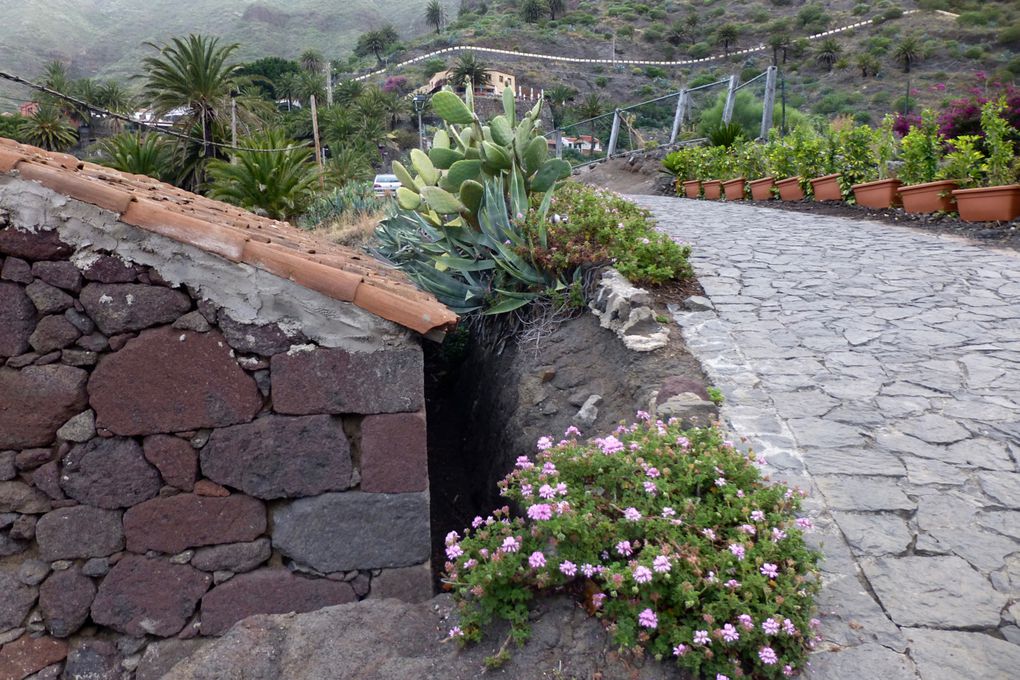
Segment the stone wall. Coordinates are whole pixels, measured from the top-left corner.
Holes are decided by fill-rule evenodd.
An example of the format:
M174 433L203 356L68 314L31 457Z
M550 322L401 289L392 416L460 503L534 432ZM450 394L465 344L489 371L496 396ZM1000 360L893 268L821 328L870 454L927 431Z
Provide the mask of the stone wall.
M91 234L80 218L45 228L20 229L16 213L0 213L0 646L0 678L57 677L66 663L65 677L157 677L144 669L150 658L193 643L189 638L219 634L250 614L311 610L372 596L420 600L431 596L427 465L421 347L413 342L357 336L355 327L337 335L353 341L323 346L322 315L313 322L261 323L258 313L241 321L206 294L217 286L174 285L170 269L132 263L100 248L109 232ZM143 239L124 224L110 225L126 234L116 245ZM229 267L219 273L224 291L231 287ZM265 306L287 310L286 298Z

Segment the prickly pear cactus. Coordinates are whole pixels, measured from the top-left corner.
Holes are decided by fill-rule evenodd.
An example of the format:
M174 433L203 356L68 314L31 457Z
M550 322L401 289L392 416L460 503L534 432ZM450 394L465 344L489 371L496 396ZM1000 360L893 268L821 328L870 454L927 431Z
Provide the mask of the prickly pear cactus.
M506 189L506 198L513 212L527 211L529 196L550 191L561 180L569 176L572 169L566 161L548 158L548 146L537 125L542 105L542 99L518 121L516 117L514 93L507 87L502 96L504 112L484 125L474 111L470 96L464 101L449 89L436 93L431 100L432 109L444 123L444 128L437 131L428 154L414 149L410 157L411 169L395 161L392 169L403 185L396 193L400 208L417 211L435 226L478 226L477 215L486 181L499 178Z

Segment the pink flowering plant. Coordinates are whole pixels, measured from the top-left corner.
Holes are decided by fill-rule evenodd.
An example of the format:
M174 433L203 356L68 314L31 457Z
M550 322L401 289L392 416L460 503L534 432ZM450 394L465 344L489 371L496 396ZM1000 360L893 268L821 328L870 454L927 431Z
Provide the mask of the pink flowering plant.
M484 626L497 617L510 621L512 637L522 644L528 637L529 602L536 596L558 592L573 595L604 623L620 647L650 654L706 677L780 678L794 675L803 665L814 635L813 596L817 589L817 553L807 548L802 534L811 528L810 520L796 517L802 493L765 479L754 453L743 454L715 428L682 430L676 422L656 422L640 411L638 422L604 437L583 442L573 427L558 442L543 436L534 457L521 456L512 472L500 483L501 492L522 510L515 514L506 506L486 518L476 517L470 528L447 535L445 584L453 591L460 610L459 626L451 635L463 642L481 640Z

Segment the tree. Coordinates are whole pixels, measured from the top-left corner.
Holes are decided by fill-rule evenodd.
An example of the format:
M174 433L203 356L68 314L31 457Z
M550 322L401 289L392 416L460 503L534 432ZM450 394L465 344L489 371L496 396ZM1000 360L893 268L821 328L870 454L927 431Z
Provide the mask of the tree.
M908 36L900 41L894 51L893 57L902 65L904 73L910 74L912 66L922 58L922 46L919 40L916 36Z
M23 120L19 126L19 132L22 139L27 143L52 151L63 151L75 144L77 140L77 130L67 122L61 110L50 103L42 103L37 111Z
M787 60L787 53L791 39L789 34L784 32L774 33L768 38L768 45L772 51L772 64L777 66L780 62L779 55L782 54L782 63L785 64Z
M383 63L382 54L398 40L398 36L392 26L387 26L381 29L363 34L359 37L354 49L354 53L358 56L366 56L373 53L380 67Z
M688 41L689 31L687 26L683 23L679 21L674 21L667 29L665 33L665 40L673 46L678 47Z
M163 46L145 43L159 51L159 55L147 57L141 62L145 71L144 92L159 116L180 107L187 109L186 123L195 122L200 129L205 158L213 157L214 123L229 116L231 94L238 90L238 65L229 61L231 56L240 46L236 43L221 45L218 38L191 34L186 39L174 38Z
M556 20L557 14L561 14L565 8L565 0L548 0L546 2L550 15L550 20Z
M321 73L327 62L319 50L311 49L307 49L299 56L299 62L302 68L306 71L318 74Z
M268 98L274 101L287 98L287 93L279 91L280 84L285 77L300 72L301 68L300 64L294 61L277 57L266 57L241 65L236 72L239 77L247 77L250 81L261 89Z
M430 0L426 8L425 17L427 24L434 27L437 34L441 33L445 18L445 11L439 0Z
M537 22L545 13L546 9L546 3L542 0L523 0L521 7L521 14L524 20L529 23Z
M559 128L562 123L566 105L574 100L577 94L577 91L567 86L559 84L545 91L545 98L549 105L552 116L554 127Z
M209 195L213 198L227 202L249 210L257 211L276 219L291 219L301 215L313 195L317 178L311 150L304 144L297 144L286 138L281 129L271 129L246 139L240 144L243 148L232 154L232 162L218 159L210 162L208 169L210 178ZM269 149L286 149L282 151L265 151Z
M728 56L731 45L736 42L739 36L740 30L737 25L731 23L727 23L718 27L716 31L716 37L717 41L722 42L724 47L724 54Z
M856 59L857 68L861 69L862 78L866 78L870 75L873 76L877 75L880 65L880 61L873 55L866 52L859 54Z
M833 64L835 64L842 52L842 47L839 42L832 38L827 38L820 43L816 51L815 60L821 65L825 66L827 71L831 72Z
M364 150L349 146L342 146L335 149L331 147L331 156L326 165L325 171L327 181L338 186L344 186L352 182L358 182L368 180L372 177L372 165Z
M99 163L123 172L148 176L164 181L170 178L173 159L173 148L166 138L156 134L143 134L124 132L101 141L98 148L100 154Z
M361 96L364 90L364 85L359 81L349 79L341 82L334 88L334 101L337 105L344 106L350 106Z
M469 52L461 55L458 59L451 71L449 82L454 89L467 88L469 83L472 87L476 87L488 80L489 68L477 59L473 53Z
M577 115L583 120L593 119L603 114L605 108L605 104L602 98L598 93L592 92L585 96L577 108ZM596 121L592 120L590 124L591 135L593 139L593 144L596 136Z

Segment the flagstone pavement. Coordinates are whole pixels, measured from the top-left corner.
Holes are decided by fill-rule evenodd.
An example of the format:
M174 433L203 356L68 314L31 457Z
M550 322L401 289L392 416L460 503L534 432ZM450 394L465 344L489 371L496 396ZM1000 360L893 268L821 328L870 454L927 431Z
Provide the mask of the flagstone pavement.
M688 344L727 399L722 412L727 426L765 456L773 476L794 482L811 493L806 507L817 527L812 539L823 549L822 636L807 676L815 680L878 678L882 680L1016 680L1020 672L1020 253L986 248L964 240L881 223L789 212L745 204L635 195L632 199L653 211L662 231L693 244L693 263L707 298L673 311Z

